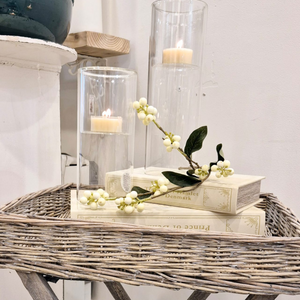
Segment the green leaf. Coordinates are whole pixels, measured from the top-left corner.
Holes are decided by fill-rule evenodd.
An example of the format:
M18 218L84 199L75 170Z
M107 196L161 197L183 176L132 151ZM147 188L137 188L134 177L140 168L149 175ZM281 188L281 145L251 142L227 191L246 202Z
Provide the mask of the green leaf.
M207 126L203 126L193 131L189 137L187 141L185 146L184 151L187 155L187 156L191 158L192 153L197 151L201 149L202 147L203 142L207 135Z
M218 144L216 148L217 153L218 157L218 161L223 161L225 160L223 150L222 148L222 144Z
M131 191L135 191L139 194L138 199L142 200L143 199L149 198L153 193L151 191L151 195L149 191L137 186L134 186ZM145 195L142 194L147 194Z
M194 175L195 171L196 170L191 169L186 172L188 176L195 178L199 179L198 178L198 177Z
M216 165L218 161L223 161L225 160L223 151L222 146L222 144L218 144L216 147L217 154L218 158L217 162L211 162L210 164L210 168L212 165Z
M172 183L178 186L183 187L187 187L195 185L201 183L201 181L192 177L191 177L181 174L174 172L168 171L162 172L162 174Z

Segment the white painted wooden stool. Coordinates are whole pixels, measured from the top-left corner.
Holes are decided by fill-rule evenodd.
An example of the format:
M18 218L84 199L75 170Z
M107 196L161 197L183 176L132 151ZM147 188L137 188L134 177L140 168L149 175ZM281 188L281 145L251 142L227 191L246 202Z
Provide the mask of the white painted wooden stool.
M11 200L34 190L38 190L61 183L61 152L60 129L60 74L62 65L76 60L77 54L75 50L61 45L36 39L13 36L0 36L0 159L0 185L1 195L0 206ZM2 286L0 288L7 288Z

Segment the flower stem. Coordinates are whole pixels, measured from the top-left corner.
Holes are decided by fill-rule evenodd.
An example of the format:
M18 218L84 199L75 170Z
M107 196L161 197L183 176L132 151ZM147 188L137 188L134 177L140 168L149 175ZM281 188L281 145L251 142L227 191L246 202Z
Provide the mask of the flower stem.
M154 119L153 122L160 131L161 131L166 135L167 135L169 134L165 131L164 130Z
M199 168L200 168L200 167L197 162L193 161L183 150L183 149L179 147L177 150L182 154L189 163L189 164L192 169ZM163 134L168 136L168 134L154 119L153 122L159 130L163 132L163 133L165 133Z
M156 196L152 196L148 198L141 200L140 201L140 202L144 202L157 198L175 191L178 191L183 192L183 193L192 191L196 189L206 181L209 177L211 173L210 169L206 177L200 181L196 184L192 186L188 189L184 189L184 188L179 186L171 188L166 192ZM146 195L147 193L143 194L139 194L142 195ZM150 191L149 193L151 193Z

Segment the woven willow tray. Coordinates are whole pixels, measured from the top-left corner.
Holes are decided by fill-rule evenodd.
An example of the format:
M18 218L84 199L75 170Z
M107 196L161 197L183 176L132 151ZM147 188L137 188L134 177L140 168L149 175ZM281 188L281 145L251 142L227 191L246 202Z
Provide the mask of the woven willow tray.
M207 232L178 231L165 229L159 229L119 223L109 223L69 219L70 209L70 190L75 185L65 185L27 195L9 203L0 209L0 267L23 271L36 272L65 279L78 279L94 281L113 281L135 285L150 285L174 289L185 288L213 293L218 292L229 292L247 294L273 295L278 294L300 294L300 223L290 210L286 208L272 195L265 195L265 200L258 206L266 210L266 237L260 237L242 234Z

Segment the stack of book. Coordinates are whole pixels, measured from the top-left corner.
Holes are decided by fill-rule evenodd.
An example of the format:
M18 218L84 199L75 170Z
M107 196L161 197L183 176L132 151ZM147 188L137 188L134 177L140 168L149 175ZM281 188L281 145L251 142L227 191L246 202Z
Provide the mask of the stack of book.
M98 210L92 210L88 207L83 205L77 200L76 191L72 191L71 210L71 217L80 219L113 222L118 222L174 229L211 231L234 232L259 235L263 235L265 227L265 212L254 206L262 200L259 198L260 192L261 180L265 178L261 176L234 175L226 178L216 178L212 173L211 176L199 187L192 191L186 192L172 192L163 196L153 199L145 204L145 209L142 213L134 212L128 215L117 209L115 203L109 202L102 208ZM124 175L128 178L128 172L120 171L106 173L106 179L105 190L112 196L120 196L126 194L123 189ZM137 168L132 171L129 185L141 187L145 189L149 189L153 181L163 176L158 169L157 174L151 175L146 175L143 168ZM80 191L78 197L79 199L84 191Z

